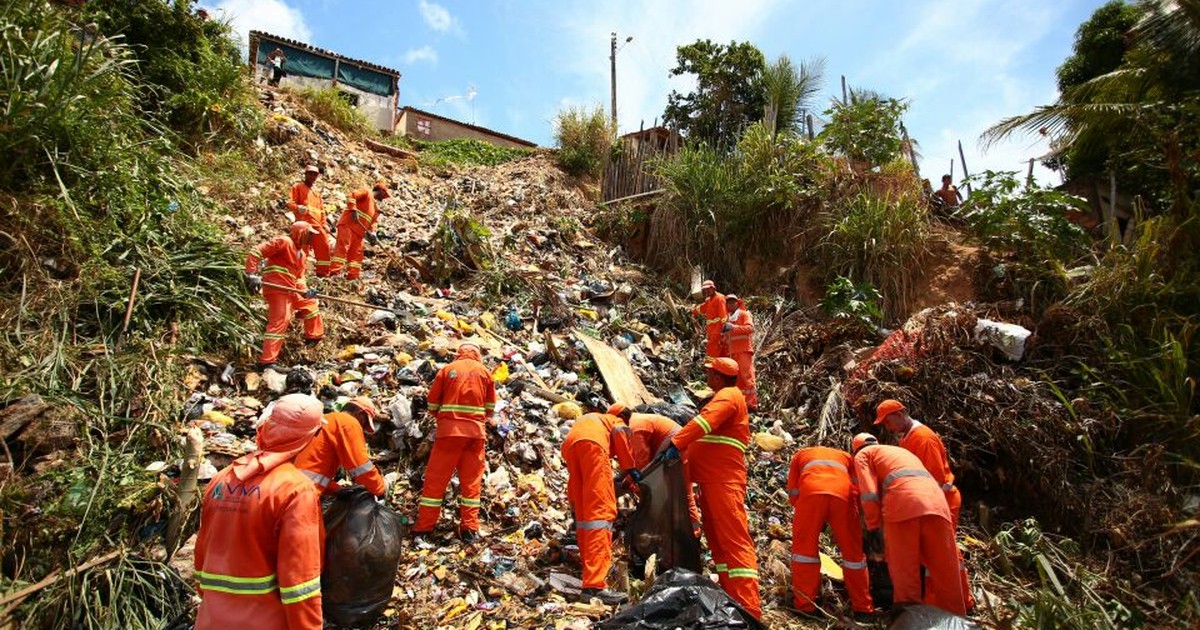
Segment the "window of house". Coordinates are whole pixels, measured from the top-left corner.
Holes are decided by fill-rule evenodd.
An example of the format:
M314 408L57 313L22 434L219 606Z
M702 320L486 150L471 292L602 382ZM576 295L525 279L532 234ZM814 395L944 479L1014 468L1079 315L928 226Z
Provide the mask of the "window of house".
M431 135L431 121L428 119L417 118L416 128L417 132L424 135Z

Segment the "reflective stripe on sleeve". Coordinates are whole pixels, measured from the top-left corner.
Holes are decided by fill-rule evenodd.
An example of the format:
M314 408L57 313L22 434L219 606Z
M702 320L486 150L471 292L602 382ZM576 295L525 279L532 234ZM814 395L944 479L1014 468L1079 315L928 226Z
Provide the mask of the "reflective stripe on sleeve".
M612 524L610 521L602 520L594 520L590 521L576 521L576 530L589 530L612 529Z
M820 564L821 561L819 557L815 557L799 554L792 554L791 558L793 563L812 564Z
M718 573L725 573L729 570L727 564L723 563L718 563L715 568Z
M861 561L856 562L848 561L843 559L841 564L844 569L855 570L862 570L867 568L867 563L865 559Z
M201 571L195 571L201 589L238 595L258 595L271 593L275 591L277 587L275 574L259 577L242 577L218 574Z
M296 585L287 587L280 587L280 597L283 604L295 604L303 601L315 596L320 595L321 589L321 579L319 575L312 579Z
M807 463L803 466L802 471L809 469L810 467L821 466L837 468L848 473L848 470L846 466L840 462L829 460L817 459L819 460L813 460Z
M861 495L861 500L865 502L868 501L879 502L879 495L876 493L865 493Z
M328 477L313 471L301 469L300 472L315 483L315 484L323 489L333 481Z
M368 461L363 464L348 470L347 473L351 478L355 478L372 470L375 467L372 461Z
M701 415L697 415L692 419L700 425L706 434L710 433L712 432L712 428L708 421Z
M723 318L718 317L716 318L707 319L706 322L707 325L718 324L723 323Z
M760 575L756 569L748 568L738 568L730 567L727 572L728 577L732 579L733 578L758 579Z
M953 483L947 483L942 485L941 487L944 492L948 492L952 491L955 487Z

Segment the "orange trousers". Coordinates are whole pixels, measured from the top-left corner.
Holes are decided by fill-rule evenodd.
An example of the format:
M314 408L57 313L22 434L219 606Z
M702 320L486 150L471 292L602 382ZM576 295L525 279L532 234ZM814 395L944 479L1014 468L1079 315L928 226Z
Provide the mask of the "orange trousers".
M748 517L745 505L746 483L698 483L699 490L697 499L702 516L702 529L716 565L720 584L727 594L757 618L761 618L761 608L755 547L748 530Z
M815 602L820 590L820 574L819 537L826 524L830 526L835 541L841 553L845 584L850 597L852 609L857 612L871 613L874 609L869 588L869 580L865 555L863 549L862 531L857 510L852 503L845 499L826 494L802 494L796 504L793 520L792 559L792 578L794 605L800 611L815 612Z
M752 352L740 352L730 356L738 363L739 371L737 383L737 387L741 390L746 400L748 409L753 410L757 408L756 380Z
M963 593L963 599L968 611L974 608L975 602L961 552L956 545L955 550L958 555L959 569L959 579ZM945 494L951 513L952 525L956 535L962 500L960 491L956 487ZM925 584L925 593L934 593L936 586L931 574L927 574Z
M576 441L563 452L568 471L568 497L575 520L576 533L583 569L582 588L605 588L612 561L612 522L617 516L615 491L610 456L607 450L597 443L589 441Z
M951 522L933 514L900 521L885 522L883 528L885 558L893 585L893 600L897 605L922 602L921 566L925 567L934 590L927 592L923 602L955 614L965 615L966 607L959 578L960 565Z
M319 277L326 277L332 274L331 267L330 236L324 223L315 226L320 233L312 236L310 246L313 258L315 262L315 274Z
M445 491L452 475L457 469L460 485L459 489L460 531L478 531L481 489L485 463L485 439L458 437L441 437L436 439L426 467L425 476L418 507L418 517L413 531L426 532L433 530L440 516Z
M343 227L338 230L335 247L330 260L329 275L335 276L341 272L343 267L347 268L346 277L350 279L358 279L361 275L364 246L363 245L364 233L356 231L347 227Z
M284 344L287 331L295 314L302 316L304 329L304 339L318 341L324 336L323 321L318 309L318 302L314 299L305 298L300 294L269 288L263 288L263 296L268 306L268 317L265 331L263 335L262 351L259 363L272 363L277 360Z

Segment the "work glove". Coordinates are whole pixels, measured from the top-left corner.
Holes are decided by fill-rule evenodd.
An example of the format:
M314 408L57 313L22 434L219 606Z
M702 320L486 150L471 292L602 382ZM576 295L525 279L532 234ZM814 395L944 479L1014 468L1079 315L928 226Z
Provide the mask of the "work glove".
M367 242L372 245L377 245L378 241L377 235L373 232L365 232L364 236Z
M257 294L261 292L263 284L262 278L259 275L246 273L244 276L244 283L247 290L253 294Z
M722 328L722 332L725 333L729 332L733 329L733 325L730 323L725 323Z
M303 296L310 299L315 298L319 291L315 288L309 288L304 291Z
M681 459L680 451L673 443L661 453L655 457L654 462L667 462Z
M628 470L626 474L630 478L636 483L641 483L643 476L640 470L636 468Z

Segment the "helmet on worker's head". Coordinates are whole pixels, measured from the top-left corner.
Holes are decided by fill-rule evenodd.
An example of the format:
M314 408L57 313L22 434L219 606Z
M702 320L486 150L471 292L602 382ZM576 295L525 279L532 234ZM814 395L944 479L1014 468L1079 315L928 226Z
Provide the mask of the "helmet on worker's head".
M867 446L879 444L877 438L873 435L869 433L859 433L852 438L851 445L851 450L852 454L857 454L858 451Z
M381 180L375 183L372 189L381 192L381 199L385 199L391 196L387 182Z
M378 424L376 420L378 412L372 400L367 396L359 396L352 399L346 403L347 407L352 406L362 412L366 417L366 422L364 426L364 431L369 434L374 434L378 429Z
M715 290L716 288L715 282L711 280L704 280L701 285L701 289L711 289Z
M906 411L905 405L899 401L894 399L886 399L879 404L876 409L876 416L874 421L874 425L878 425L882 424L889 414Z
M482 362L481 350L478 345L471 343L464 343L458 347L456 358L459 359L471 359Z
M313 173L320 174L320 168L314 164L307 164L304 170L305 173Z
M618 417L624 420L628 420L632 416L632 411L622 403L618 402L609 407L606 414Z
M720 357L705 362L705 367L718 373L727 376L737 376L739 373L739 365L735 360L727 357Z
M736 294L730 293L726 295L726 301L738 301L741 299Z
M268 451L287 451L302 447L313 437L322 424L323 404L312 395L296 393L286 395L278 399L272 409L270 415L259 428L256 441L260 449Z
M289 233L290 238L298 247L308 242L313 235L319 234L319 231L314 226L307 222L303 221L296 221L290 226Z

